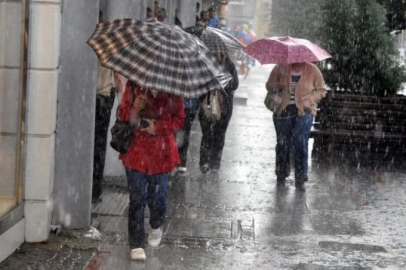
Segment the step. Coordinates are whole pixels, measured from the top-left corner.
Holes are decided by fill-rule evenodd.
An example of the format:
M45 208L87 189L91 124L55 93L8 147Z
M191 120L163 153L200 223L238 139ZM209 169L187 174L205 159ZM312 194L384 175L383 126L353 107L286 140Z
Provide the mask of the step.
M246 106L248 101L248 96L247 92L243 89L238 88L235 93L233 101L235 105L241 105Z

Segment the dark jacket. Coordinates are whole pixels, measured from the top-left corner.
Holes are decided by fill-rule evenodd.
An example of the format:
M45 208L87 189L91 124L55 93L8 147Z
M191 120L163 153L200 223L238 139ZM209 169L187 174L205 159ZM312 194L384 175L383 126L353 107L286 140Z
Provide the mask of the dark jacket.
M222 106L224 106L225 114L228 114L232 112L233 101L234 93L238 87L239 86L239 82L238 73L236 68L234 64L231 60L227 58L224 68L232 75L232 79L227 85L224 89L221 94L222 98L221 102Z

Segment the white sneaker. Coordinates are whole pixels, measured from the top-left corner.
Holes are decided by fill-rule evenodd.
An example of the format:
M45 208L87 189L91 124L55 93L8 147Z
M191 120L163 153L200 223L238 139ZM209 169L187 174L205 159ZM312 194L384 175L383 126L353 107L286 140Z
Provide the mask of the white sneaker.
M146 259L146 255L143 248L137 248L132 250L131 251L131 260L145 261Z
M175 167L173 171L171 172L171 176L183 175L187 172L187 168L185 167Z
M185 167L177 167L177 174L182 175L186 174L187 172L187 168Z
M153 248L158 247L161 241L163 232L162 231L162 226L157 229L151 229L151 232L149 233L148 240L148 245Z
M210 169L209 165L205 164L201 166L200 169L202 174L207 174L210 170Z

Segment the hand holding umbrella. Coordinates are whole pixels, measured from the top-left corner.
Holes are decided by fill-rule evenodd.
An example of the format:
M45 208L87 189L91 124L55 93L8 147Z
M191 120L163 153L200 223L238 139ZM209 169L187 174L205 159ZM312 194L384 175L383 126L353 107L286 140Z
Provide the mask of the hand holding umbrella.
M139 112L140 111L144 109L146 105L146 100L147 100L145 96L146 95L138 95L135 100L133 104L133 108Z

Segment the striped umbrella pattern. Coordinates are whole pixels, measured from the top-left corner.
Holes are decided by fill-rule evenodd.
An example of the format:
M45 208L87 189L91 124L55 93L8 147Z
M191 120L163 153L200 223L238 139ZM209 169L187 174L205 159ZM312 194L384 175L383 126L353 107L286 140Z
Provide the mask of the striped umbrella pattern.
M124 76L138 85L147 89L151 89L189 98L198 97L214 90L222 90L233 77L217 62L215 57L198 38L184 31L176 26L171 26L161 23L154 19L141 21L130 19L122 19L98 24L96 29L88 42L97 55L102 65Z

